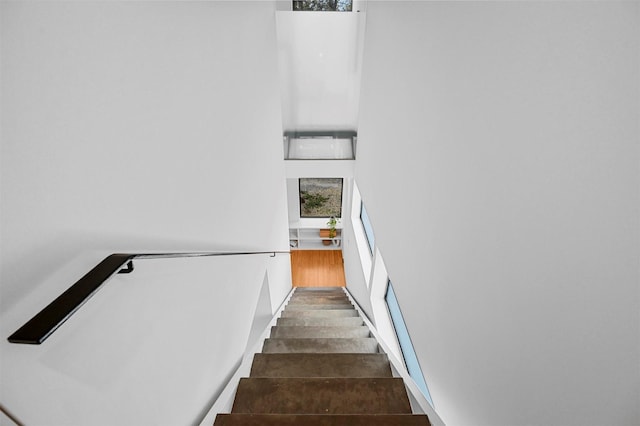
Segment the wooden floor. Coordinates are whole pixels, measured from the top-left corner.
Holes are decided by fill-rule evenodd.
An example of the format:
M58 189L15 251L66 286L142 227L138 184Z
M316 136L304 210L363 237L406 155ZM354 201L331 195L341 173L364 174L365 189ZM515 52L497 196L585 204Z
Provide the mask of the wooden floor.
M342 250L291 250L292 277L293 287L342 287L346 286L342 254Z

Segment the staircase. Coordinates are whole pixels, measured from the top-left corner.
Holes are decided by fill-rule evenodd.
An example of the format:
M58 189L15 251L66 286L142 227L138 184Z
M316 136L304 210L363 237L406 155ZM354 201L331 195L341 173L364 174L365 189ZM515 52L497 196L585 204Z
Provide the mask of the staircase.
M380 352L377 342L341 288L297 288L264 344L262 353L255 354L249 378L241 378L230 414L217 414L214 426L294 425L323 426L343 425L430 426L427 415L413 415L403 379L393 377L387 355Z

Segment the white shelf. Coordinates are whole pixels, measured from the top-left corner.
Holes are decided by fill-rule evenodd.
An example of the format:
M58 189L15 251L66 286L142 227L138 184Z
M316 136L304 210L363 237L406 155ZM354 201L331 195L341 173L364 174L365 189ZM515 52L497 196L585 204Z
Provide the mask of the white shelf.
M289 228L290 249L327 250L336 250L341 249L342 242L341 239L341 229L337 229L337 235L333 238L326 238L320 237L320 229L328 229L326 228ZM330 244L326 245L325 246L324 241L330 241Z

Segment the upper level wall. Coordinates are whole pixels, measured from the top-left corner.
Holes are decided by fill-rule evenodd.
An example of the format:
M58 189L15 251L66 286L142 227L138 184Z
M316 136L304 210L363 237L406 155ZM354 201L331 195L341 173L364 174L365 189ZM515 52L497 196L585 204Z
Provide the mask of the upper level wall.
M519 2L372 2L368 5L356 178L438 412L449 425L596 424L627 425L640 423L638 383L639 336L638 263L640 259L638 117L640 113L639 4L632 2Z
M1 159L2 311L29 292L61 264L89 250L116 251L148 250L287 249L286 195L282 147L274 2L2 2Z
M228 258L218 262L202 259L138 262L135 273L114 278L41 346L10 345L5 338L110 252L205 250L288 250L285 177L278 81L274 4L268 2L1 2L1 219L1 353L0 402L27 424L192 424L223 385L245 349L267 266L271 308L279 304L290 288L290 263L287 254L266 259Z
M280 87L282 99L283 125L284 130L357 130L357 122L361 67L361 58L365 19L364 13L334 12L292 12L278 11L277 15L278 57L280 68Z

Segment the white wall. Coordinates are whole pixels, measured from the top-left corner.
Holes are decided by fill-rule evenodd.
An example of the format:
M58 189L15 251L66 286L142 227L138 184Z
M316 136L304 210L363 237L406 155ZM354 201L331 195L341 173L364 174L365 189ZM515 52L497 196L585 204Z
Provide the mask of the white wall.
M349 211L348 220L344 220L343 239L343 252L345 275L348 289L354 298L365 312L372 323L376 324L376 318L373 313L371 302L370 287L370 281L372 269L372 257L367 246L366 238L359 218L361 199L357 184L351 180L351 199L349 202Z
M438 413L448 425L585 425L639 425L639 274L640 242L638 120L640 111L639 4L634 2L488 2L372 2L368 5L357 162L355 176L367 209Z
M15 424L15 422L8 416L4 413L5 412L0 411L0 425L5 426L14 426Z
M355 162L351 160L287 160L285 165L286 171L286 178L288 213L289 225L297 227L304 227L315 228L326 227L326 220L315 218L300 218L299 189L299 178L343 178L342 218L337 226L341 229L344 225L344 219L348 214L348 206L350 198L350 182L353 175Z
M275 35L274 5L268 2L114 2L2 2L2 183L2 306L7 307L54 269L56 265L88 249L126 250L139 249L287 249L285 180L281 154L281 135Z
M252 323L263 322L264 307L260 297L265 270L274 262L289 261L289 254L281 254L274 258L264 255L134 261L134 273L114 277L41 345L10 344L5 338L41 307L59 294L65 283L54 279L39 293L25 298L0 318L0 356L2 360L0 395L2 402L24 425L170 425L198 423L238 365L247 345L256 335L250 335ZM276 276L268 276L269 282L283 279Z
M280 67L280 87L282 99L283 130L356 130L357 122L361 67L361 57L365 20L364 13L291 12L277 11L278 59Z
M274 2L56 2L0 2L1 118L0 311L4 338L107 254L114 251L203 250L287 250L286 188L283 163ZM254 275L219 293L204 285L195 289L196 298L168 300L171 291L161 285L160 306L175 303L177 311L168 313L176 322L160 319L163 329L154 328L150 337L139 326L156 327L152 306L143 306L139 324L130 330L120 303L103 302L99 291L97 303L114 318L104 333L92 337L66 326L56 333L65 344L30 347L3 344L2 371L1 401L20 417L81 424L186 424L196 409L226 377L244 350L266 266L240 272ZM271 303L276 307L290 286L289 259L268 265ZM188 382L197 370L205 378L189 389L166 385L182 372ZM208 320L207 328L188 331L189 340L180 340L180 331L193 319ZM51 398L44 408L25 405L27 388L39 398ZM189 277L182 275L170 284L189 287ZM153 299L124 300L131 309ZM99 325L84 306L77 315ZM244 318L236 326L224 313ZM229 279L214 283L230 287ZM193 342L196 334L207 342ZM139 353L136 338L145 346ZM17 377L28 370L31 377ZM224 330L216 323L224 318Z

